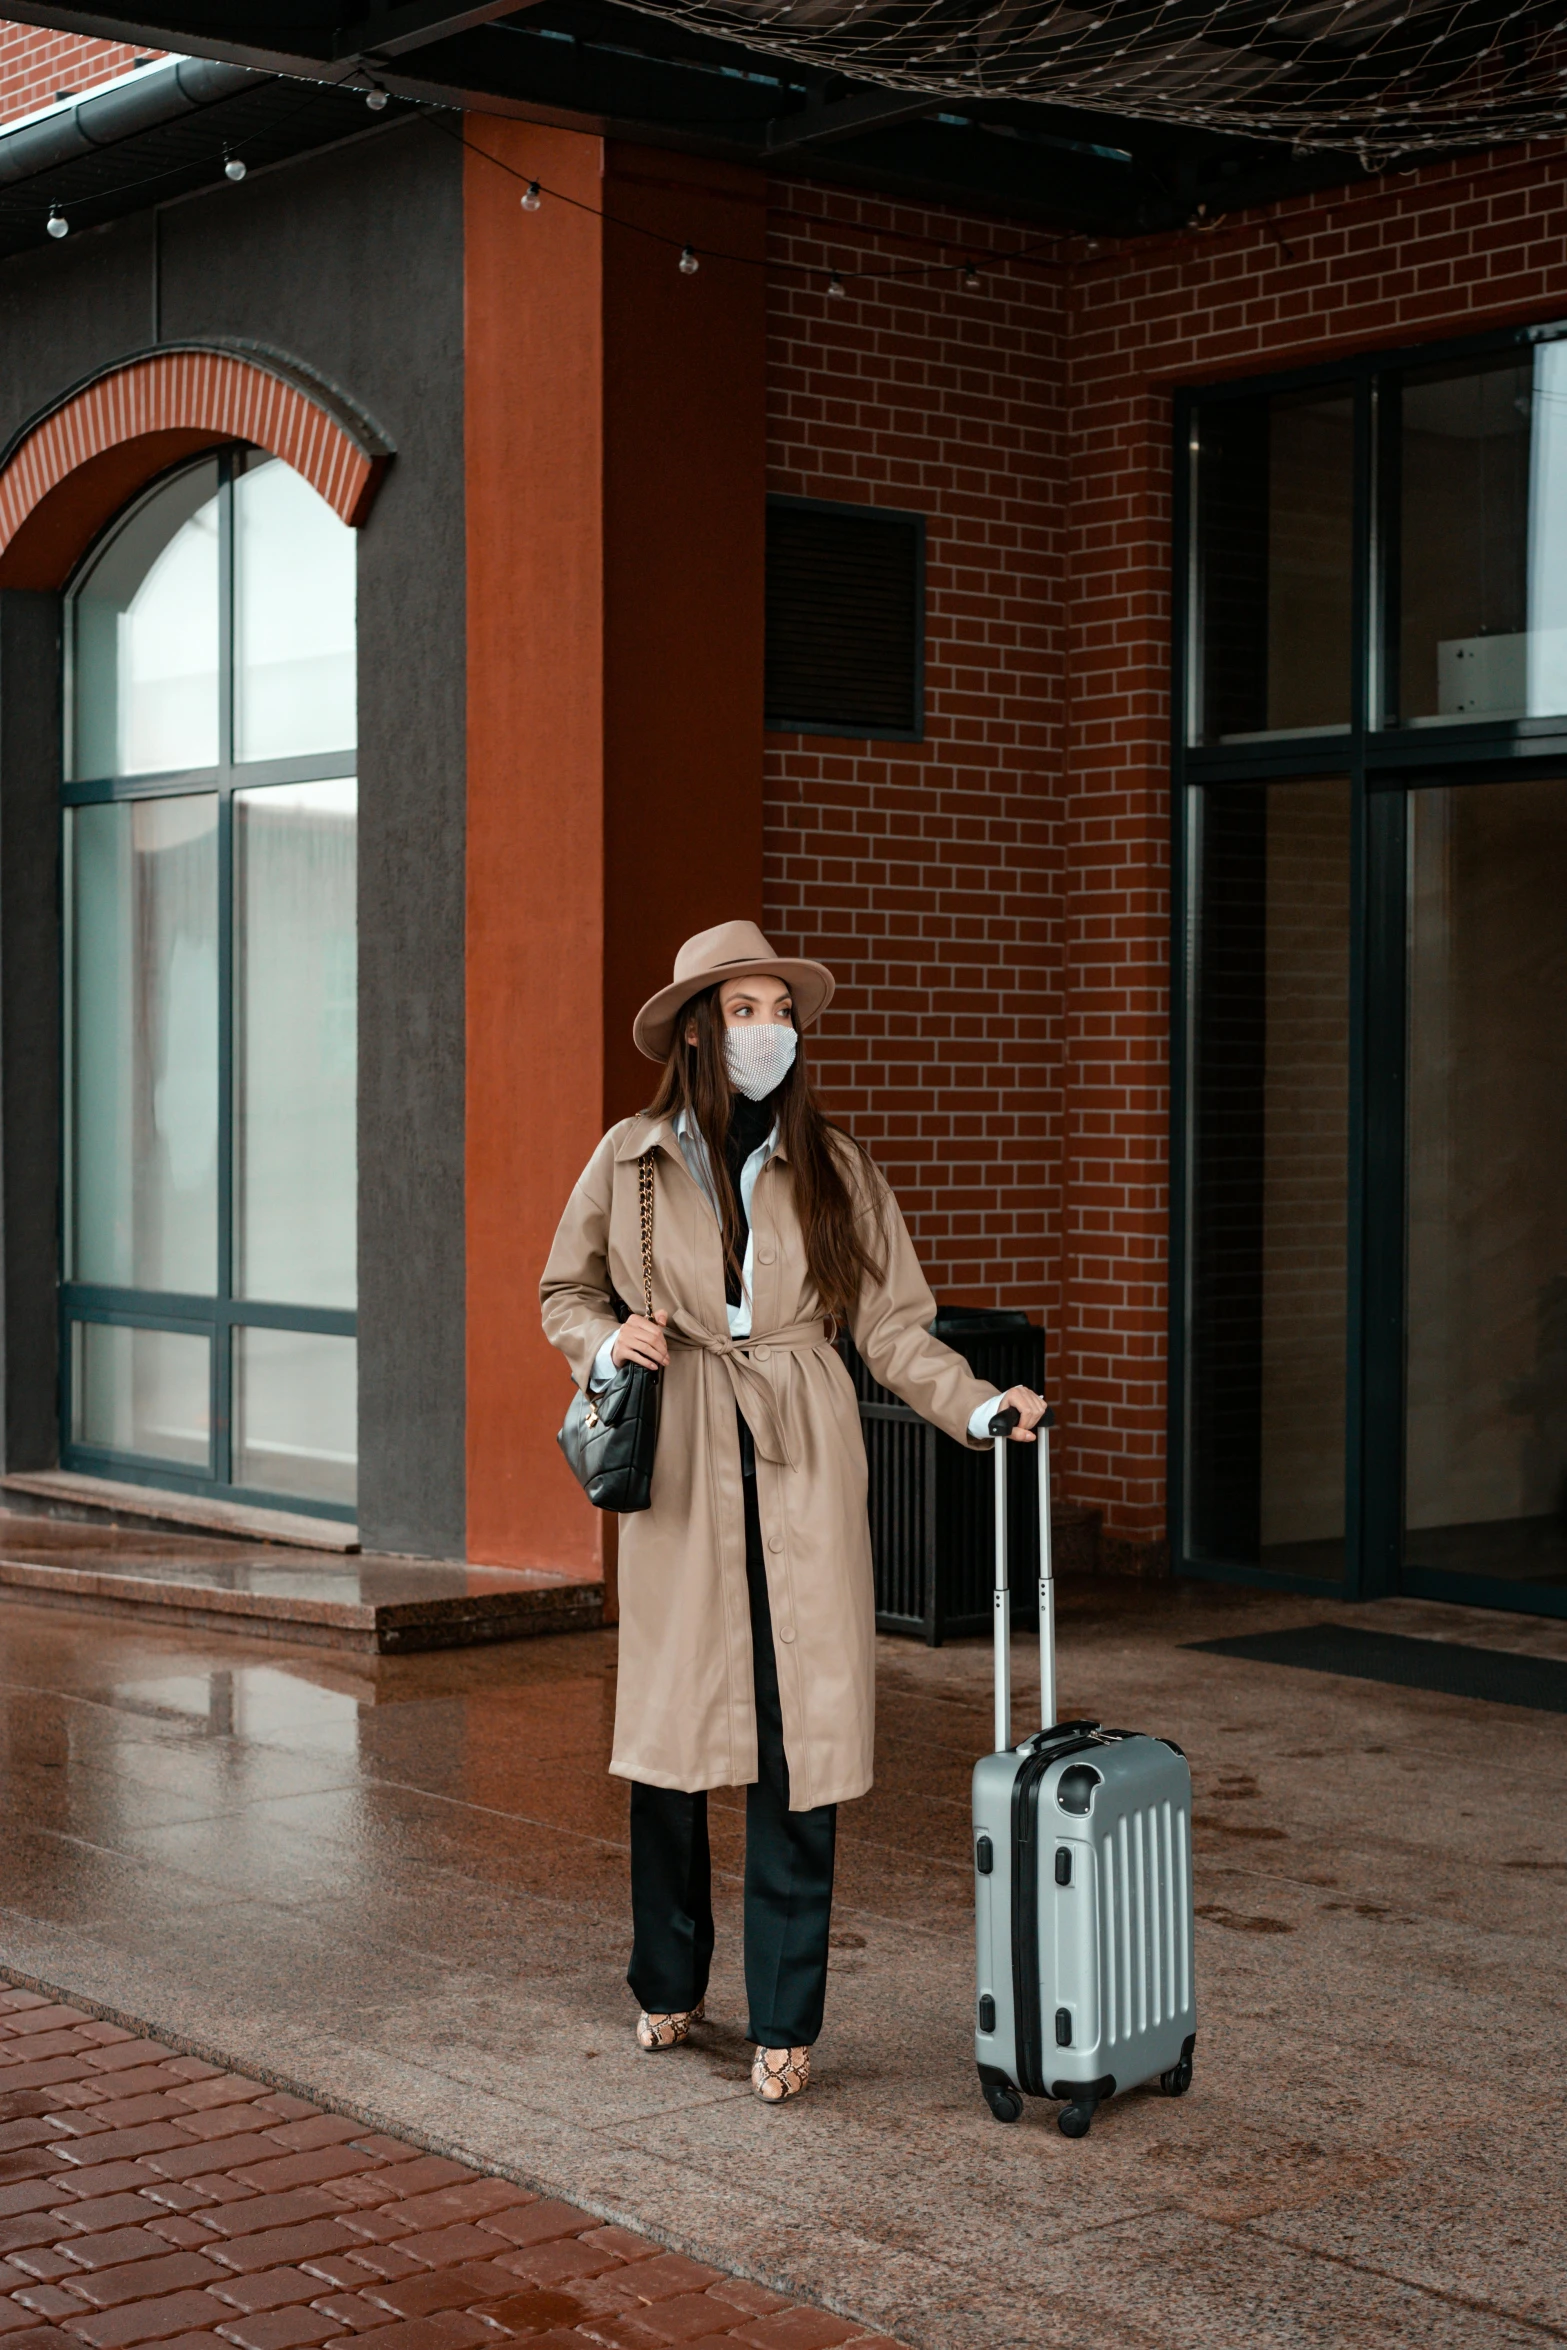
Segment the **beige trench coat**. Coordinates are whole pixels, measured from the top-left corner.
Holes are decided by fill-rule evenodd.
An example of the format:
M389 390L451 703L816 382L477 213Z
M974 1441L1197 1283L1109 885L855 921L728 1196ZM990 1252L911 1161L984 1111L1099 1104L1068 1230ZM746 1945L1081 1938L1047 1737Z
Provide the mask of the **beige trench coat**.
M852 1799L871 1786L874 1725L874 1595L866 1504L867 1466L852 1382L831 1341L807 1267L789 1165L779 1150L759 1172L753 1195L753 1334L730 1339L717 1216L687 1167L670 1122L637 1117L610 1130L569 1199L541 1283L544 1330L584 1386L601 1343L615 1328L610 1288L642 1310L637 1158L655 1150L654 1304L668 1313L671 1344L650 1509L620 1520L620 1658L612 1773L647 1784L687 1790L754 1782L758 1769L737 1403L756 1441L759 1507L793 1809ZM886 1245L886 1276L864 1289L851 1332L873 1375L921 1415L964 1443L971 1414L995 1392L927 1330L936 1309L897 1206L881 1178L858 1161L851 1178L862 1217L881 1217Z

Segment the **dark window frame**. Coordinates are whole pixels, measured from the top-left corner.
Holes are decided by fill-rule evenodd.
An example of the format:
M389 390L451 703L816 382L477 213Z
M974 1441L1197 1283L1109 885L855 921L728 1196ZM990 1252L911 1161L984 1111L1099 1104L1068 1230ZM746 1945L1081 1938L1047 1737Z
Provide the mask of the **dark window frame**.
M808 735L845 740L922 741L925 737L926 647L928 628L927 559L927 516L922 512L843 500L831 500L769 493L766 502L768 510L811 512L873 524L893 525L911 531L915 549L915 596L916 620L911 700L916 722L906 727L853 725L818 712L805 715L764 709L764 732Z
M62 729L61 822L75 806L168 797L216 795L218 806L218 926L217 1260L215 1293L196 1296L67 1280L71 1102L68 1082L61 1091L59 1234L59 1419L61 1468L82 1474L353 1524L358 1506L239 1485L231 1481L234 1331L245 1326L357 1338L356 1309L310 1308L233 1296L234 908L233 794L252 787L358 776L358 748L242 763L234 760L233 687L234 614L233 491L238 459L251 454L251 444L235 442L177 463L136 494L97 535L65 589L65 610L107 541L129 515L183 473L217 458L219 542L218 566L219 759L215 767L75 782L65 778L69 723ZM79 1443L73 1440L73 1322L169 1331L209 1338L209 1465L206 1471L157 1457ZM62 967L62 1053L69 1067L70 973ZM61 634L62 673L57 685L63 709L69 691L69 618ZM65 861L61 856L61 955L70 935L63 898Z
M1402 370L1506 355L1567 338L1567 318L1558 316L1521 326L1382 349L1290 369L1177 388L1173 404L1171 723L1171 1096L1168 1285L1167 1504L1172 1571L1179 1576L1306 1593L1329 1602L1405 1594L1567 1617L1567 1590L1482 1577L1432 1576L1404 1568L1405 1204L1405 956L1407 797L1424 786L1499 782L1554 768L1567 788L1567 715L1419 726L1373 723L1385 701L1390 579L1396 574L1397 484L1397 379ZM1204 790L1225 783L1260 783L1346 774L1351 790L1349 1110L1344 1582L1335 1584L1257 1565L1192 1558L1187 1544L1191 1279L1192 1021L1197 1002L1196 839ZM1203 406L1341 384L1355 401L1351 724L1331 739L1200 746L1190 741L1197 684L1196 414Z

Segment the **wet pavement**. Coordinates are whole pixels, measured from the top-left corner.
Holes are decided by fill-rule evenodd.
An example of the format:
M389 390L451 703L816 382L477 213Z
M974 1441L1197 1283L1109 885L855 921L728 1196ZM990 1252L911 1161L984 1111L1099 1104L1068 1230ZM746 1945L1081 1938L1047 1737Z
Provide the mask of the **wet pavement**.
M709 2264L929 2350L1398 2344L1481 2350L1567 2337L1567 2147L1560 2092L1567 1750L1555 1715L1193 1651L1185 1643L1327 1619L1564 1658L1567 1624L1398 1601L1359 1611L1222 1587L1064 1586L1060 1709L1166 1731L1195 1768L1200 2021L1193 2092L1178 2104L1138 2091L1102 2111L1087 2141L1063 2140L1045 2103L1007 2130L989 2120L972 2075L967 1774L990 1729L986 1648L881 1644L878 1788L843 1814L829 2015L808 2097L775 2113L749 2096L737 1938L742 1797L712 1803L720 1945L707 2026L690 2048L646 2059L630 2041L624 1790L606 1778L615 1636L599 1631L404 1658L337 1655L0 1604L0 1962L153 2028L167 2045L247 2072L480 2169L496 2169Z

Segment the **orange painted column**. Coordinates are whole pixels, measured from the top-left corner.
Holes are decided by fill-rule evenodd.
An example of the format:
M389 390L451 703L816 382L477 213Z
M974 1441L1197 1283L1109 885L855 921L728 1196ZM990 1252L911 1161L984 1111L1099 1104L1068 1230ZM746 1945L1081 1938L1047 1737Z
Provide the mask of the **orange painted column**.
M607 147L604 204L618 226L604 232L606 610L605 780L605 1119L621 1118L647 1101L654 1073L630 1042L636 1007L668 979L682 939L727 918L761 919L765 473L765 179L647 150ZM700 255L695 276L679 272L679 247L689 241Z
M642 1104L656 1079L629 1044L633 1011L666 978L680 938L728 915L760 916L763 533L765 444L763 269L761 183L737 172L494 118L468 117L465 186L468 622L467 1057L467 1554L476 1561L598 1571L614 1528L582 1498L554 1443L571 1386L539 1328L537 1282L567 1194L606 1125ZM708 249L695 276L677 269L683 242ZM532 178L545 190L536 212L518 201Z

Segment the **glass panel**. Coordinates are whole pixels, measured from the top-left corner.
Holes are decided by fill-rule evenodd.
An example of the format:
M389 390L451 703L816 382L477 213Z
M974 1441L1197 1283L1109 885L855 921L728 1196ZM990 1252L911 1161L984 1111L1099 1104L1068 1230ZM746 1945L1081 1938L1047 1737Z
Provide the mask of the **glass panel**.
M356 1498L357 1430L357 1350L352 1337L242 1327L234 1332L234 1399L233 1482L241 1487L308 1500L353 1505Z
M1412 372L1402 385L1400 587L1390 719L1418 726L1567 712L1567 346L1549 343L1528 354Z
M74 1443L174 1462L205 1470L209 1467L210 1385L210 1341L203 1335L80 1322L73 1324L71 1434Z
M235 1294L314 1306L353 1307L356 1296L356 784L347 779L247 790L234 796L235 918Z
M1531 1581L1567 1583L1567 1115L1567 933L1562 922L1562 876L1567 873L1567 783L1530 780L1419 791L1411 795L1408 1067L1406 1561L1416 1566Z
M1329 780L1213 789L1203 795L1198 831L1198 958L1192 1034L1188 1384L1188 1555L1336 1579L1343 1574L1346 1318L1350 801L1347 781Z
M212 1295L217 1274L217 798L205 795L84 806L68 812L68 1112L70 1121L68 1272L77 1281Z
M69 775L77 780L215 766L218 758L219 712L218 686L219 544L217 463L208 460L173 479L132 510L107 542L69 604L72 678Z
M1353 457L1353 394L1347 386L1217 403L1198 411L1196 632L1197 662L1193 740L1205 744L1344 732L1350 722Z
M250 460L235 481L235 758L242 760L288 757L324 751L352 750L356 741L355 600L356 536L302 477L280 461L258 457Z

